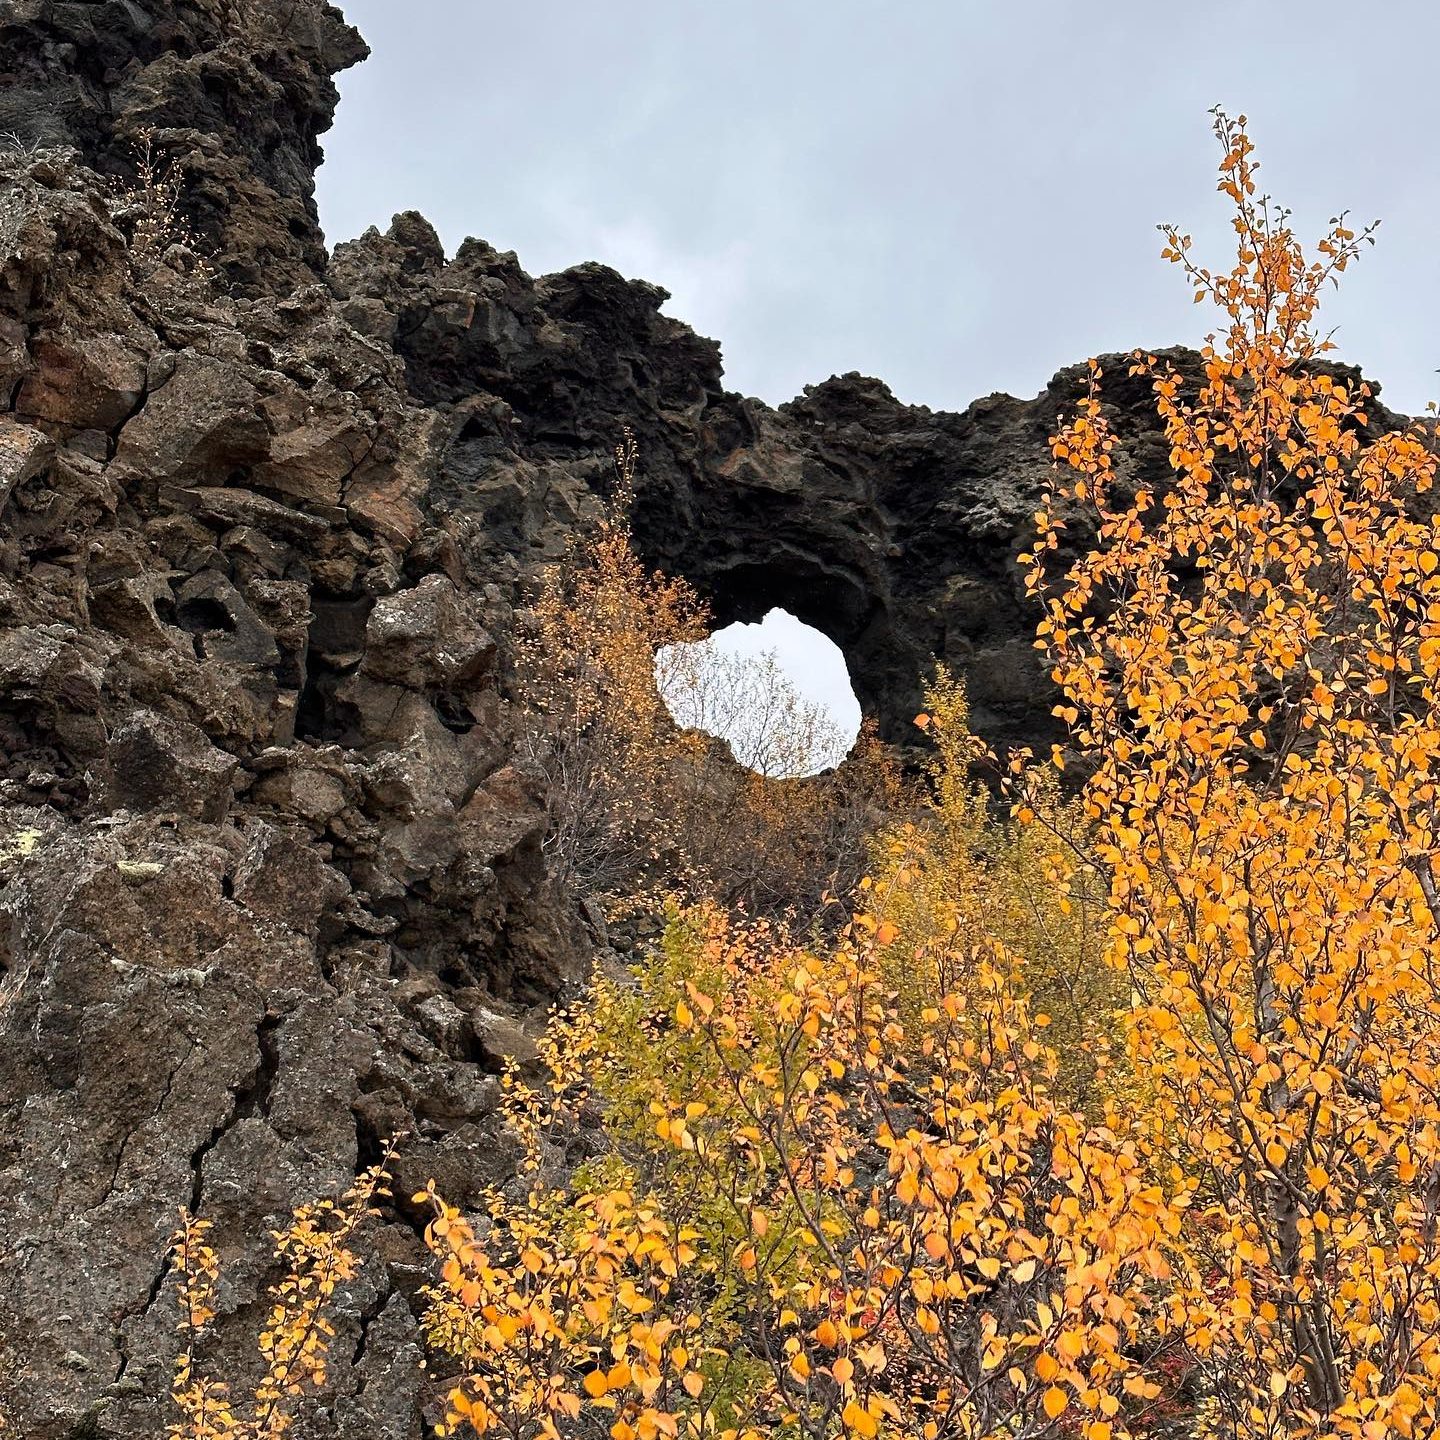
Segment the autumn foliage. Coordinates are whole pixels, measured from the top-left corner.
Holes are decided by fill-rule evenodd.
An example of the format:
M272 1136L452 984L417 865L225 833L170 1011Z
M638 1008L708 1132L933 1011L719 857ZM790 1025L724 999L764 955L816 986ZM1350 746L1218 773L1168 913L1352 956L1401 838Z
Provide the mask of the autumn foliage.
M1220 117L1221 187L1235 206L1236 266L1218 274L1196 265L1187 237L1167 231L1166 252L1227 326L1203 353L1203 383L1191 393L1171 367L1140 355L1134 367L1151 379L1174 473L1165 491L1122 489L1098 373L1089 398L1054 443L1064 482L1042 514L1030 582L1045 606L1041 629L1076 744L1097 765L1085 793L1110 891L1109 957L1128 974L1136 1000L1125 1020L1136 1062L1151 1078L1150 1163L1195 1191L1188 1256L1204 1284L1203 1299L1175 1299L1205 1378L1206 1428L1236 1434L1429 1435L1440 1417L1440 1113L1436 1092L1440 1010L1436 971L1436 773L1440 755L1440 569L1430 491L1437 461L1427 432L1373 433L1367 386L1326 368L1315 316L1322 286L1346 268L1367 236L1337 221L1307 260L1283 212L1256 195L1252 149L1242 124ZM1065 500L1094 507L1098 545L1059 577L1050 572Z
M1057 470L1024 565L1069 744L996 762L970 732L963 683L939 672L918 721L934 747L922 802L878 825L846 925L810 929L740 909L712 886L672 898L662 943L633 969L598 974L586 1003L557 1016L543 1045L544 1079L507 1076L505 1110L526 1160L477 1216L423 1191L436 1267L422 1322L446 1388L443 1432L520 1440L682 1437L752 1440L1206 1437L1358 1440L1440 1434L1440 902L1434 870L1440 754L1440 541L1434 516L1435 445L1422 425L1384 434L1364 383L1327 360L1317 303L1370 236L1337 219L1308 257L1284 212L1258 193L1246 123L1216 114L1238 251L1229 270L1201 268L1183 234L1166 230L1165 254L1223 318L1193 371L1138 353L1168 446L1169 474L1139 485L1109 422L1102 372L1051 442ZM642 572L619 529L602 536L587 595L598 633L564 661L581 675L634 677L612 723L637 727L634 807L600 811L639 856L660 853L654 808L684 757L654 706L653 654L705 624L689 596ZM182 1266L203 1317L209 1264L202 1248ZM184 1362L176 1385L189 1418L209 1394ZM602 608L610 584L648 605ZM1003 774L998 791L976 782L982 764Z
M1197 266L1186 237L1167 231L1167 254L1226 319L1194 382L1143 354L1174 471L1163 485L1132 487L1106 419L1102 374L1053 442L1058 476L1026 564L1072 743L1048 764L1013 759L1008 819L970 779L962 693L942 676L923 722L939 742L929 811L882 834L851 925L832 943L811 947L706 907L674 914L662 956L626 981L602 981L590 1010L557 1026L552 1084L516 1097L536 1158L525 1193L497 1199L496 1223L480 1233L435 1195L431 1242L445 1259L428 1322L433 1340L460 1363L450 1422L487 1435L946 1436L1433 1435L1440 1395L1440 1103L1436 1099L1434 832L1440 596L1427 435L1374 433L1363 385L1327 365L1315 318L1321 287L1347 267L1365 238L1338 221L1307 260L1283 212L1258 196L1245 126L1218 116L1222 188L1235 208L1237 263L1221 274ZM600 1121L605 1143L579 1170L545 1163L544 1150ZM1054 778L1065 766L1085 778L1071 801ZM1066 526L1095 537L1067 562Z
M1016 983L1019 957L945 922L907 957L934 981L934 1002L908 1018L885 978L895 925L863 914L836 945L818 953L706 909L673 918L662 960L628 987L602 982L589 1015L557 1029L553 1085L521 1101L535 1145L581 1124L587 1106L606 1114L612 1149L559 1184L545 1176L541 1151L524 1201L493 1197L494 1226L484 1241L437 1195L430 1240L445 1258L428 1323L432 1341L468 1365L451 1398L451 1418L486 1434L814 1436L939 1435L1045 1429L1082 1394L1098 1416L1145 1415L1164 1394L1165 1362L1174 1349L1156 1299L1182 1218L1178 1201L1150 1177L1122 1116L1092 1121L1057 1097L1058 1060Z
M172 1440L275 1440L291 1431L304 1400L324 1388L334 1332L333 1316L338 1291L358 1273L360 1261L353 1247L360 1229L386 1192L388 1149L380 1164L364 1172L339 1200L322 1199L297 1208L288 1225L274 1233L275 1258L282 1274L270 1290L270 1304L257 1343L260 1373L246 1395L235 1394L231 1383L204 1375L200 1355L215 1320L222 1262L207 1238L211 1223L184 1210L172 1239L171 1265L182 1346L175 1363L171 1399L178 1418L167 1428Z
M546 845L552 871L562 882L604 895L633 886L663 860L670 843L661 819L676 748L675 729L655 682L655 656L666 646L698 642L706 635L704 606L684 583L646 570L632 544L627 516L639 453L628 435L614 453L620 492L592 536L574 547L548 578L535 605L532 625L518 640L520 684L534 717L526 735L530 759L542 771L550 819Z

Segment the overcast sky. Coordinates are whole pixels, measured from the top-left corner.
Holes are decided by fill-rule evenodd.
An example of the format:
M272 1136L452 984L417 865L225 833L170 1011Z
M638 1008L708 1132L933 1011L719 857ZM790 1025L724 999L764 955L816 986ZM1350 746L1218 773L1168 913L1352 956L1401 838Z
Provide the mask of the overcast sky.
M1440 394L1440 146L1434 124L1440 2L1397 0L1363 9L1331 0L1211 0L1186 6L1131 0L605 0L340 0L375 52L340 80L343 99L319 181L320 214L332 242L415 207L430 218L451 250L470 233L517 253L532 274L595 258L673 292L667 310L722 343L729 386L777 404L832 373L857 370L882 377L903 401L955 409L997 389L1029 397L1060 367L1100 351L1198 340L1209 325L1175 270L1158 259L1158 221L1179 222L1218 263L1227 260L1227 214L1213 187L1216 149L1207 112L1215 102L1250 115L1265 186L1293 208L1307 236L1340 209L1383 221L1378 241L1329 307L1342 357L1363 364L1393 407L1415 411Z

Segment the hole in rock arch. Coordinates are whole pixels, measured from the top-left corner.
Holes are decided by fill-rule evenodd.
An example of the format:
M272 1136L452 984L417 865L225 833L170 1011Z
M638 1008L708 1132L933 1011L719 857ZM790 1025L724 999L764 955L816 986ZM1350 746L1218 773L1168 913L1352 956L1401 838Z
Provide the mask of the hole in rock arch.
M682 728L699 730L727 741L737 761L767 778L795 778L817 774L840 764L854 745L862 720L842 651L830 638L781 609L771 609L758 624L734 623L695 643L665 646L656 655L656 683L673 717Z

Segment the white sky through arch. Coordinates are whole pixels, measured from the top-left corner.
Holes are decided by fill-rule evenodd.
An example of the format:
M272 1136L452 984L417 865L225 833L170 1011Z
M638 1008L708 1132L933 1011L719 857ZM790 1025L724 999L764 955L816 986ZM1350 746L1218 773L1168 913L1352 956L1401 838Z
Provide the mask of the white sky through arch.
M841 650L830 639L785 611L775 609L756 624L732 623L693 645L665 647L657 657L657 680L673 716L684 726L704 729L729 741L737 760L773 777L815 773L839 763L853 745L862 719ZM808 750L809 762L800 768L785 762L793 750L785 737L765 732L777 722L783 727L803 718L811 706L829 720ZM800 704L789 711L774 692L776 679L794 693Z
M713 640L740 653L774 652L791 684L806 699L823 706L849 736L858 732L862 712L853 692L842 652L833 641L786 611L775 608L756 624L734 624L714 633Z

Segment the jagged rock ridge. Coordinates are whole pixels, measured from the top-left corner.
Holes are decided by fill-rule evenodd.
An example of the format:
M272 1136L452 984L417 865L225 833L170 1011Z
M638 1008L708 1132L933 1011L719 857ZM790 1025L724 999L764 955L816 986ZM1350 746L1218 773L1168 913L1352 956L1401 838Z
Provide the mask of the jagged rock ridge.
M635 531L649 558L701 587L721 624L783 605L842 645L861 702L893 740L905 737L932 656L968 673L979 726L994 741L1045 739L1048 704L1014 565L1048 469L1045 437L1082 382L1077 368L1029 403L997 395L956 416L903 406L877 381L837 377L776 411L723 390L719 348L661 312L664 292L593 265L538 279L478 240L447 261L429 225L413 214L324 255L311 196L337 70L365 55L362 41L322 0L14 0L0 8L0 438L0 1402L25 1440L161 1434L174 1317L163 1292L164 1241L179 1205L203 1206L229 1264L213 1367L243 1380L269 1272L266 1230L299 1200L337 1189L403 1129L396 1188L401 1198L432 1175L462 1205L511 1164L494 1122L498 1069L605 940L598 926L546 880L537 780L516 757L520 717L507 684L509 638L538 572L599 514L621 425L633 425L645 455ZM405 1202L343 1307L330 1395L303 1435L421 1436L427 1402L411 1305L426 1264ZM145 214L130 182L144 131L186 177L174 244L139 245ZM1139 387L1117 393L1117 425L1160 460Z

